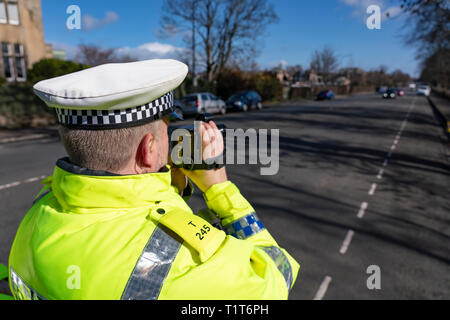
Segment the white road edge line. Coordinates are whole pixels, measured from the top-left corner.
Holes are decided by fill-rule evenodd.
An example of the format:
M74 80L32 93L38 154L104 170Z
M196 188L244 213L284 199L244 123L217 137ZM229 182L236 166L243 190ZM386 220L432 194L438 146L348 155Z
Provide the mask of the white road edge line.
M362 219L368 206L368 203L366 202L362 202L360 208L360 209L357 215L358 218Z
M378 173L377 178L379 180L381 180L384 173L384 169L382 168L381 168Z
M346 253L349 246L353 237L354 233L354 231L353 230L349 230L346 236L340 249L340 253L343 254L345 254Z
M329 285L332 280L333 279L329 276L326 276L322 282L313 300L322 300L326 293Z
M374 183L371 185L371 187L368 193L369 195L373 195L375 192L377 185L378 184Z
M0 185L0 191L3 190L18 186L22 184L30 183L33 182L45 179L48 176L41 176L39 177L35 177L27 179L22 181L18 181L3 185Z

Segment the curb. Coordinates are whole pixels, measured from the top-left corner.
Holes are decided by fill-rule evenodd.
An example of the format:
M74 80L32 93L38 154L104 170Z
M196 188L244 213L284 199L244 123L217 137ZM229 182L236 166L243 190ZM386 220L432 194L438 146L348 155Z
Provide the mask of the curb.
M54 135L50 134L31 134L27 135L18 137L13 137L0 139L0 144L5 144L10 143L27 141L31 140L35 140L52 137Z
M429 96L427 98L429 103L432 108L435 115L437 119L441 124L445 134L447 137L449 141L450 139L450 120L446 118L446 117L439 109Z

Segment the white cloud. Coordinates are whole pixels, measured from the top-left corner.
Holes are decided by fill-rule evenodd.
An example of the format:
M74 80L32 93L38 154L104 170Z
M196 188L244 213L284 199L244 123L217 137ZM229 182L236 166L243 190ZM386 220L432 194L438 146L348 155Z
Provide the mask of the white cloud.
M112 11L108 11L103 19L99 19L87 14L83 16L83 23L82 28L85 30L91 30L98 29L102 27L106 26L119 20L119 16L116 12Z
M183 55L185 49L168 44L165 44L157 42L149 42L133 48L129 47L123 47L116 49L116 54L121 57L125 56L129 56L136 59L141 60L160 58L179 58L180 55Z

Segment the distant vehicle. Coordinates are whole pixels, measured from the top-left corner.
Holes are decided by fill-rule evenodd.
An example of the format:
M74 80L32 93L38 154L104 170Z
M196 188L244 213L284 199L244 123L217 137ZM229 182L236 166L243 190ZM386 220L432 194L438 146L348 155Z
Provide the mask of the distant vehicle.
M227 108L234 110L237 110L246 112L252 109L256 109L258 110L262 109L262 99L258 93L254 91L243 91L232 95L227 101Z
M198 114L198 109L196 105L193 105L187 106L186 103L180 100L175 99L174 102L174 106L175 112L177 112L181 117L194 115Z
M420 85L417 87L416 94L419 95L429 96L431 92L431 90L430 86L424 85Z
M396 90L396 94L399 96L404 96L405 94L403 89L397 88Z
M387 92L388 88L389 87L383 86L382 86L378 88L378 93L383 94Z
M317 96L317 100L326 100L324 99L330 100L334 98L335 96L334 92L331 90L323 90L325 91L321 91Z
M409 83L408 86L409 89L416 89L416 84L414 83Z
M382 96L383 98L384 99L395 99L397 95L396 93L396 89L388 89L385 93L384 92Z
M197 114L202 113L208 113L212 114L215 113L226 114L226 106L225 102L217 97L211 93L196 93L190 94L184 97L183 100L187 107L193 107L195 106L197 110Z

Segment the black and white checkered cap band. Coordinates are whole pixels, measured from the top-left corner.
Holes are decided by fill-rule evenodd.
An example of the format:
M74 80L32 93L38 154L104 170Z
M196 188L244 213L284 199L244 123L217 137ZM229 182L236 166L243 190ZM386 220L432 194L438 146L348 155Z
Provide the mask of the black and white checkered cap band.
M134 126L150 122L161 118L173 112L174 96L172 91L149 103L142 106L120 110L86 110L56 109L57 116L60 124L71 128L88 129L108 129Z

